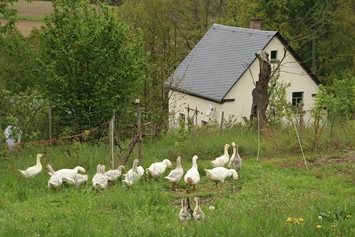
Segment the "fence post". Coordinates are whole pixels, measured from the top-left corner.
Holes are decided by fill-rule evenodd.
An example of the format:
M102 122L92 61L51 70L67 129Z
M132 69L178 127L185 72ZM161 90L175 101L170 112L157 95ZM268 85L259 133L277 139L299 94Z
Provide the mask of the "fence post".
M136 103L137 119L138 140L137 143L139 158L140 162L142 161L142 157L141 142L142 137L141 128L141 115L140 104L140 100L138 99L136 99Z
M222 134L223 125L224 117L224 111L222 111L221 121L220 126L220 134Z
M259 160L260 152L261 143L261 139L260 124L260 117L259 110L257 110L257 115L258 131L258 146L257 157L257 161Z
M113 110L113 115L111 123L111 146L112 162L112 169L114 169L115 168L114 163L114 132L115 116L115 110Z

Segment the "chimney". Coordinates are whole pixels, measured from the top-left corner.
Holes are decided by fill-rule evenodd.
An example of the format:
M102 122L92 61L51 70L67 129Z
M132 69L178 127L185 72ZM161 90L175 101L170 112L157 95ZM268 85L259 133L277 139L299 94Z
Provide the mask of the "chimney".
M250 19L250 29L261 30L261 19Z

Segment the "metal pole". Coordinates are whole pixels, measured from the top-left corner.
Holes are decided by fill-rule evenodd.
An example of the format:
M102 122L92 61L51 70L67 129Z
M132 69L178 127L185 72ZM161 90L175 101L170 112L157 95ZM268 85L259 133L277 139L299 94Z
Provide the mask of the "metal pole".
M142 137L141 128L141 115L140 104L140 100L138 99L136 99L136 103L137 119L138 140L137 143L139 158L140 162L142 161L142 157L141 142Z
M51 134L52 130L51 128L52 126L51 111L51 106L48 107L49 121L49 140L51 143L52 138Z
M115 122L114 124L115 120L115 110L113 110L113 115L111 123L111 146L112 162L112 169L114 169L115 168L114 163L114 126Z
M258 130L258 146L257 157L257 161L258 161L260 154L260 139L261 141L260 136L260 119L259 110L257 110L257 114Z

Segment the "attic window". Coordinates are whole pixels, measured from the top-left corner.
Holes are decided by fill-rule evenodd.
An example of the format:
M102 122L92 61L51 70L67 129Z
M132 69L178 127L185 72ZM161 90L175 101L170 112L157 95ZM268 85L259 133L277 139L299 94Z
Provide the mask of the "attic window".
M293 92L292 95L292 105L295 106L299 105L303 100L303 92Z
M276 63L277 61L277 50L272 50L271 52L270 59L271 64L272 63Z

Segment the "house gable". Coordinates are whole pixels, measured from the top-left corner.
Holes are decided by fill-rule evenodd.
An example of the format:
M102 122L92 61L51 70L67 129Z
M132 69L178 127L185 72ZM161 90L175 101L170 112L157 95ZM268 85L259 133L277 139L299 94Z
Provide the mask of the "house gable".
M165 84L172 89L192 95L221 103L226 95L229 91L244 73L255 59L255 53L264 48L277 33L276 31L265 31L226 26L214 24L210 29L178 67Z

